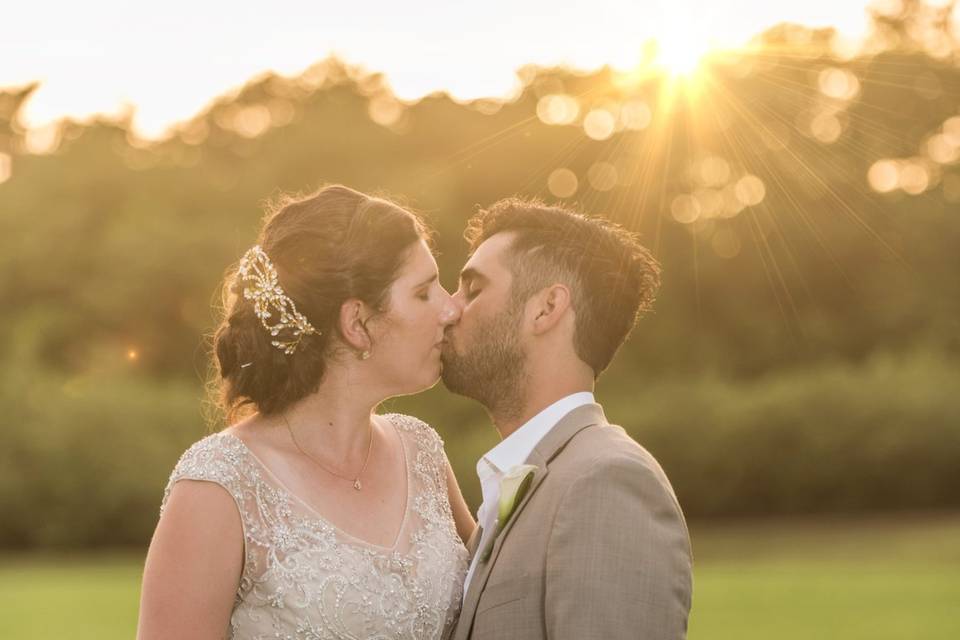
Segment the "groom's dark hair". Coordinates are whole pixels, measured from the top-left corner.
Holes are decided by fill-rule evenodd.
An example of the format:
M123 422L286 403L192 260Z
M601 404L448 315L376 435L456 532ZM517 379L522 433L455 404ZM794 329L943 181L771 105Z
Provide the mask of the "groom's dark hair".
M550 206L538 200L515 198L502 199L486 209L479 210L470 220L464 233L472 254L483 241L498 233L507 232L515 234L505 259L513 277L511 296L513 304L523 304L535 293L554 283L563 283L570 289L575 317L574 348L579 358L593 368L595 379L605 369L642 314L651 308L660 284L660 266L648 250L640 244L635 234L612 222L560 206Z

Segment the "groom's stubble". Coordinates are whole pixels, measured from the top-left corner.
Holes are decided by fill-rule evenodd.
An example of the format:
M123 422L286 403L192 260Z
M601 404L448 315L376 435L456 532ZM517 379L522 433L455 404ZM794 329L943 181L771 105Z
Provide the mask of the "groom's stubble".
M473 334L463 346L464 337L455 326L449 330L448 339L442 350L442 381L449 391L479 401L490 414L505 418L512 418L521 414L526 387L525 358L519 339L519 328L524 305L512 299L507 309L493 317L474 325Z

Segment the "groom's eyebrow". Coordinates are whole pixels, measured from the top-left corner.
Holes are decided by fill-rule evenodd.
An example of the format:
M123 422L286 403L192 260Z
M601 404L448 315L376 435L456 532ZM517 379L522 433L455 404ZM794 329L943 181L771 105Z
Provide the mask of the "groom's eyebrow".
M489 279L473 267L468 267L461 271L460 276L460 280L461 284L466 284L474 280L480 280L485 281Z

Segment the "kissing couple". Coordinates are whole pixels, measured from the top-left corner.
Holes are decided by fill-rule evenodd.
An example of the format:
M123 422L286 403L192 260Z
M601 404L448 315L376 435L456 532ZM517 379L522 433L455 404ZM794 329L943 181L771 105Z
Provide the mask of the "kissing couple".
M138 633L139 639L552 639L629 638L671 640L685 637L691 600L691 551L686 524L670 483L655 459L620 427L611 424L593 395L594 384L654 298L659 285L659 265L630 232L600 218L533 200L505 199L473 215L465 232L471 251L452 296L441 286L430 233L421 217L389 201L336 185L282 203L266 218L258 240L224 279L224 316L212 339L218 397L229 426L197 442L182 455L169 480L144 570ZM448 390L481 402L503 440L476 464L484 501L473 519L436 431L416 417L375 411L386 399L430 389L441 377ZM444 432L458 438L457 425L444 425Z

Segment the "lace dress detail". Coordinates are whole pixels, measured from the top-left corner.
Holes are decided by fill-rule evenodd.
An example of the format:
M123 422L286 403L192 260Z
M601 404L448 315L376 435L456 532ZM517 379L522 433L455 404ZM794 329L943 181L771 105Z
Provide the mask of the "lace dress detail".
M244 565L231 617L229 637L239 640L280 639L328 640L339 639L438 639L448 635L459 611L468 553L458 537L447 494L446 461L441 437L421 420L398 414L384 415L398 430L406 459L408 493L406 511L395 545L390 549L364 542L338 529L290 492L270 472L237 436L223 432L209 436L189 448L175 467L163 496L164 506L175 482L186 479L216 482L229 492L238 506L244 533Z

